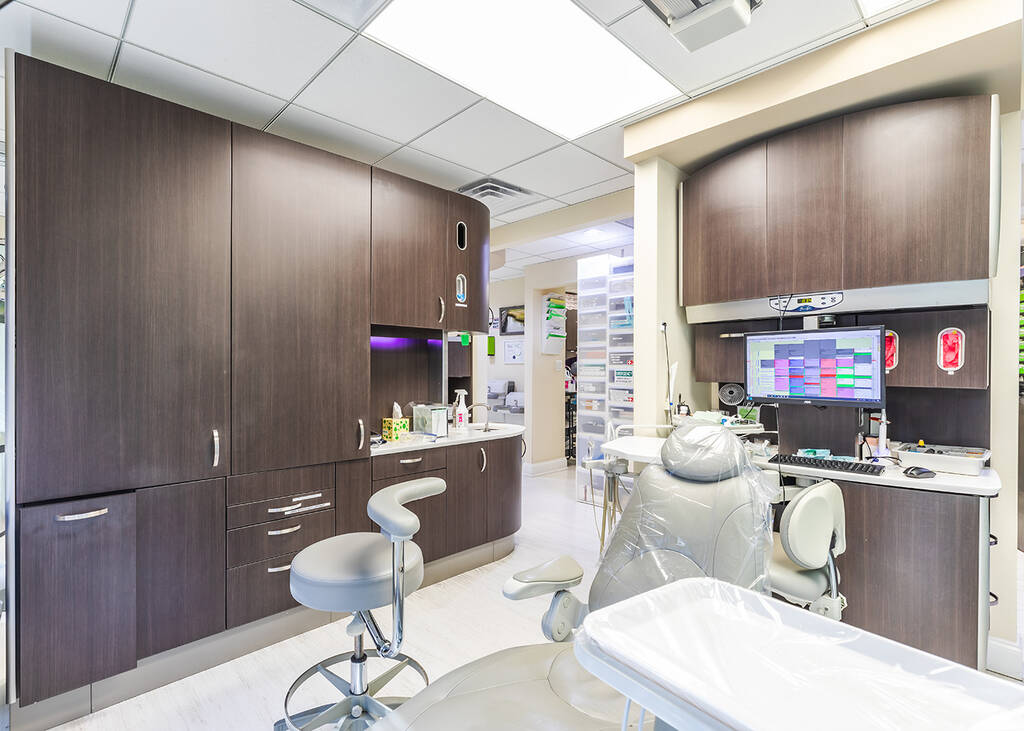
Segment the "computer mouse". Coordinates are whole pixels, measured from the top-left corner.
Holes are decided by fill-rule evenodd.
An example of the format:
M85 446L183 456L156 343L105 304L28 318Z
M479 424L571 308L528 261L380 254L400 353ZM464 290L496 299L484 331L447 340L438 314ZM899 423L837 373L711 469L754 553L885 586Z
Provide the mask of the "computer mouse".
M912 478L931 478L935 477L935 472L924 467L918 466L911 466L904 470L904 474Z

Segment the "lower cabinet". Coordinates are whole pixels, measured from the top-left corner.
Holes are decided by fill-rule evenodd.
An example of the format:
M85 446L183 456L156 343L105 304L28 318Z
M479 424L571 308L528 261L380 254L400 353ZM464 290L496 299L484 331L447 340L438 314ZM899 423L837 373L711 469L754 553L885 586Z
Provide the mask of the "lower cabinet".
M487 479L487 529L486 540L490 541L509 536L518 531L521 526L522 508L522 461L523 441L521 437L515 437L485 442L487 461L485 472Z
M136 603L136 494L125 493L18 508L18 606L19 700L23 706L134 668L137 660ZM179 597L177 603L185 603L185 597Z
M291 596L289 572L290 564L296 553L289 553L284 555L227 570L227 627L236 627L294 607L299 605Z
M434 561L448 554L446 533L447 529L446 517L448 496L447 492L410 503L406 507L420 518L420 530L413 539L423 553L424 562ZM424 477L436 477L447 481L447 473L445 468L431 471L373 481L372 488L374 492L392 485ZM437 448L437 452L444 451Z
M368 515L367 506L372 491L371 462L367 459L336 464L336 535L353 532L374 532L374 526Z
M225 630L225 478L220 478L176 485L143 489L136 492L137 538L137 656L143 658Z
M488 490L488 474L486 470L489 461L484 445L491 442L484 442L452 446L447 449L447 502L448 512L446 545L448 554L456 553L487 542Z

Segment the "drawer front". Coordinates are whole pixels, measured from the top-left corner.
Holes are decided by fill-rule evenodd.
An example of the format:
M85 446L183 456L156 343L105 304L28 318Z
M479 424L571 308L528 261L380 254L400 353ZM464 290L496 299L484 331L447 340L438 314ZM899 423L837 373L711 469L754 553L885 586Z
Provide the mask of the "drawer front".
M334 464L325 464L312 466L232 476L228 477L227 488L227 502L228 506L256 502L289 496L293 496L325 490L334 488Z
M335 489L331 488L296 495L231 506L227 511L227 529L233 529L263 523L322 510L335 508Z
M446 468L446 448L433 448L372 457L372 479L376 480L393 478Z
M290 590L290 574L288 568L296 553L289 554L235 568L229 569L227 573L227 627L234 627L298 606L297 602L292 598Z
M334 535L336 512L332 509L228 531L227 555L228 569L299 551L309 545Z

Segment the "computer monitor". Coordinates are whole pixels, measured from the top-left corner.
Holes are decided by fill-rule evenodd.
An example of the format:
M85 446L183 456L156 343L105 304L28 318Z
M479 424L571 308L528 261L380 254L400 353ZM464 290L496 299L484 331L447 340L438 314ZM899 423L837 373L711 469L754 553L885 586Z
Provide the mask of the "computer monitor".
M771 402L885 408L884 367L884 326L866 327L751 333L745 334L745 386L748 397L755 403Z

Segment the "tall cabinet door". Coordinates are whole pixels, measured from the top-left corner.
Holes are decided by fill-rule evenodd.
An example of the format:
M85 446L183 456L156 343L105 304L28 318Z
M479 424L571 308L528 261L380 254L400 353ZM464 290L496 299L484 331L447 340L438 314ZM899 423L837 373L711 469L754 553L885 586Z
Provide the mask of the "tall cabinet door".
M486 205L469 197L449 192L448 197L448 216L446 301L450 307L446 326L448 330L459 331L488 332L488 296L490 215Z
M202 113L19 55L16 59L16 102L15 211L17 235L17 473L19 502L32 502L227 475L229 440L229 374L230 123Z
M487 541L508 537L520 529L522 520L522 456L523 442L521 437L498 439L485 443L487 458L487 487L488 493L487 504L488 512Z
M447 321L453 308L446 290L447 257L443 253L448 236L447 191L375 168L372 174L372 320L373 324L439 329L447 328Z
M225 630L225 480L220 478L184 484L149 488L137 491L137 653L140 659Z
M136 667L136 495L129 492L18 509L18 554L18 678L19 700L23 706ZM187 595L176 597L178 602L188 602Z
M497 442L480 442L452 446L447 449L447 553L453 554L487 542L488 498L487 449Z
M233 473L240 473L341 461L369 455L369 302L370 168L362 164L236 124L233 128L232 367Z

